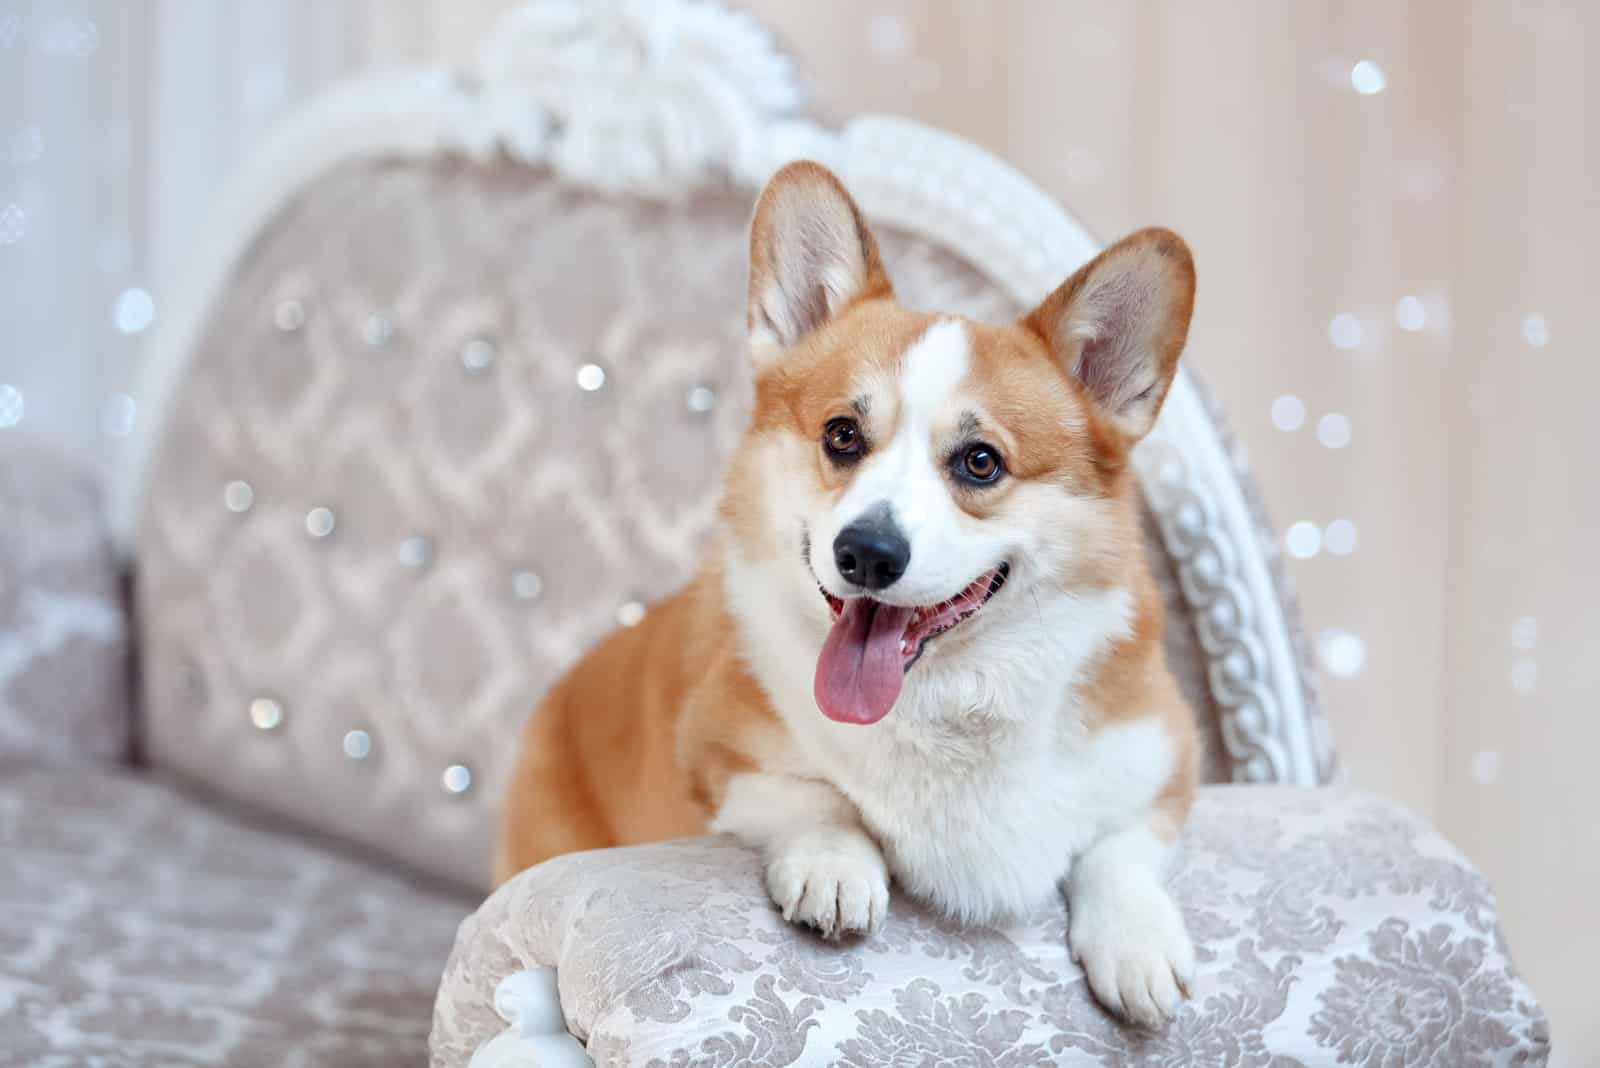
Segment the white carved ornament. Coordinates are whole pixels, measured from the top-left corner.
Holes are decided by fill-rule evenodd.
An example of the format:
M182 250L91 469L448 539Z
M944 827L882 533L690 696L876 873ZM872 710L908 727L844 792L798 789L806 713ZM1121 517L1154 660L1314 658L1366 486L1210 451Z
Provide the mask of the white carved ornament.
M526 163L546 165L566 179L603 191L672 198L720 175L745 178L762 163L770 123L799 113L805 97L791 61L751 17L705 0L545 0L512 9L482 46L475 71L456 84L469 101L460 127L464 146L478 155L495 148Z

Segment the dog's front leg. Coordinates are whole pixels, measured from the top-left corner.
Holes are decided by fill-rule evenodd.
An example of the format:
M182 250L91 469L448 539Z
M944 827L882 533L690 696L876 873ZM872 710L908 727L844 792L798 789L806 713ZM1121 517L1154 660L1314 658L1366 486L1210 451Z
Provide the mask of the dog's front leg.
M1076 862L1066 884L1069 912L1069 940L1072 957L1084 968L1091 989L1104 1007L1133 1023L1152 1028L1174 1015L1193 978L1195 959L1193 946L1178 908L1164 885L1170 846L1151 828L1141 825L1108 835L1089 848Z
M884 920L888 905L889 878L886 862L876 842L865 832L856 808L833 787L823 782L755 771L731 776L722 804L712 825L715 831L732 834L764 854L768 891L786 919L812 926L829 938L876 931Z

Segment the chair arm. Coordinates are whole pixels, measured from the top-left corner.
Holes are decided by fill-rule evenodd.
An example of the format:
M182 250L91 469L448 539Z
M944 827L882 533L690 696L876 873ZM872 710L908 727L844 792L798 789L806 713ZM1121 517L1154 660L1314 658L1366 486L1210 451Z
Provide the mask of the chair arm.
M855 943L829 944L784 923L767 899L757 857L727 839L698 839L559 857L508 882L463 923L436 999L432 1051L435 1068L464 1068L476 1048L507 1027L493 1008L497 985L509 976L553 966L566 1024L598 1064L773 1061L812 1063L1189 1063L1265 1064L1280 1057L1305 1063L1538 1063L1548 1056L1548 1023L1508 957L1487 883L1445 839L1395 804L1339 788L1218 786L1201 790L1170 882L1197 944L1201 970L1189 1002L1167 1030L1153 1035L1122 1028L1097 1006L1067 951L1065 905L1057 901L1003 929L963 929L896 895L882 931Z

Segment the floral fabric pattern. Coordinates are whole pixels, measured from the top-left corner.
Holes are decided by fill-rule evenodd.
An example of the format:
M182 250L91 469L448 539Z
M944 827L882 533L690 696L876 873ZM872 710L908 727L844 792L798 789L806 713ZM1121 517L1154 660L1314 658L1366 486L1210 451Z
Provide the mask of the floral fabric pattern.
M1169 1027L1155 1034L1126 1029L1098 1007L1067 951L1065 905L1057 902L1009 928L961 930L896 893L884 929L870 938L837 946L784 923L765 895L757 856L726 839L703 839L561 857L524 874L495 893L461 928L436 1001L431 1043L434 1068L464 1068L474 1049L505 1026L490 1005L497 981L525 967L555 966L568 1026L600 1065L844 1065L856 1068L908 1065L1234 1065L1357 1064L1369 1067L1544 1064L1549 1056L1549 1026L1499 939L1493 899L1485 880L1440 835L1394 804L1341 788L1203 787L1171 879L1203 961L1190 1000Z

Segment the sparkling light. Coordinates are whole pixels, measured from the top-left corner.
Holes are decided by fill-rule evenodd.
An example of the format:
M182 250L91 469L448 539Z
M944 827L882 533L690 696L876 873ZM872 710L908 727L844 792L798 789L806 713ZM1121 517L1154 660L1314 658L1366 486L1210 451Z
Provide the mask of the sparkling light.
M533 600L539 597L542 590L542 580L536 573L526 570L519 570L512 576L512 588L515 596L522 600Z
M107 436L119 438L127 436L132 432L138 408L133 397L125 393L114 393L108 399L102 413L102 429Z
M334 514L329 508L320 506L312 509L307 513L305 520L305 528L312 537L323 538L331 534L335 528L336 522Z
M18 243L26 235L26 211L18 204L12 201L0 209L0 246L6 246Z
M1523 616L1515 620L1511 628L1510 637L1513 648L1522 651L1531 651L1536 647L1538 638L1538 623L1536 618L1531 616Z
M1319 421L1317 427L1317 436L1320 443L1331 449L1342 448L1349 444L1352 436L1352 429L1350 421L1345 415L1335 412L1324 415Z
M1354 552L1357 545L1357 529L1353 521L1346 518L1337 518L1329 523L1323 533L1324 546L1327 552L1336 556L1346 556Z
M1483 750L1474 755L1469 766L1470 773L1473 779L1481 785L1490 785L1498 781L1501 771L1501 756L1499 752L1494 750Z
M903 16L893 13L878 13L869 18L867 26L867 39L872 51L879 57L886 60L901 58L909 52L911 41L910 31L906 20Z
M604 386L606 379L606 374L603 368L596 364L590 363L581 366L576 373L576 382L580 389L590 392L598 391Z
M353 760L364 760L369 756L372 750L372 740L370 735L366 730L355 729L347 732L342 739L342 750L347 757Z
M460 764L455 764L446 768L441 775L441 784L446 792L456 795L464 794L470 787L472 780L470 769Z
M129 335L141 333L150 326L154 319L155 307L152 298L146 290L138 287L133 287L124 291L115 302L113 316L116 327L122 334Z
M1324 668L1331 675L1343 678L1355 677L1363 670L1365 658L1364 642L1355 634L1339 628L1330 628L1322 633L1319 642L1319 649Z
M479 375L490 369L496 360L497 350L493 343L483 338L477 338L467 342L462 348L459 355L460 361L465 372L470 375Z
M0 429L14 427L22 421L25 411L24 397L20 389L10 384L0 383Z
M225 486L223 496L225 507L230 511L236 513L245 513L253 506L254 498L254 489L247 481L235 480L230 482Z
M375 311L368 316L363 325L362 331L364 341L371 347L377 348L385 345L394 337L395 329L393 321L388 314L382 311Z
M1320 550L1322 542L1322 533L1316 524L1302 519L1291 525L1285 535L1285 543L1290 554L1299 559L1309 559L1317 555Z
M709 412L714 407L716 400L716 394L712 389L706 386L700 385L692 388L688 393L686 399L686 405L691 412L700 413Z
M1510 683L1514 691L1523 694L1533 693L1537 688L1539 677L1539 670L1537 662L1530 657L1519 657L1514 662L1510 671Z
M1350 84L1358 94L1371 96L1380 93L1386 88L1387 80L1382 68L1376 63L1370 60L1361 60L1354 64L1350 71Z
M1524 340L1529 346L1536 349L1544 347L1550 341L1550 333L1548 325L1543 316L1535 313L1529 313L1523 317L1521 325L1521 333Z
M427 537L420 535L413 535L402 541L397 553L398 562L407 569L418 570L430 565L433 557L433 545Z
M644 618L646 614L646 606L641 602L634 600L630 600L619 606L616 616L618 622L621 626L630 627L638 625Z
M1395 307L1395 319L1398 326L1403 330L1410 332L1421 331L1427 323L1426 309L1422 300L1414 295L1407 295L1398 300Z
M253 725L258 729L264 731L270 731L280 726L283 720L283 708L277 701L267 698L256 698L249 705L249 717Z
M1330 342L1337 348L1344 350L1355 350L1361 345L1363 332L1359 319L1351 313L1342 312L1337 314L1330 320L1328 331Z
M39 48L44 53L85 59L96 51L98 40L98 29L93 19L64 15L46 26L39 39Z
M1286 394L1278 397L1272 403L1270 412L1273 423L1280 430L1287 432L1295 431L1303 424L1306 414L1305 404L1297 395Z
M274 310L273 316L274 324L279 331L286 333L292 333L301 329L306 321L306 313L304 307L300 301L292 299L287 299L278 303Z

